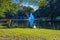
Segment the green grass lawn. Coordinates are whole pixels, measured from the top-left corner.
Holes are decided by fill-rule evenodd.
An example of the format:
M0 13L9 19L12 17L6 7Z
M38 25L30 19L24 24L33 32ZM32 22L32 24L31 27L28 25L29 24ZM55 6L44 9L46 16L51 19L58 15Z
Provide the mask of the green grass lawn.
M44 29L35 29L31 28L33 29L29 28L13 28L7 29L9 28L5 29L0 29L0 40L60 40L60 30L56 30Z

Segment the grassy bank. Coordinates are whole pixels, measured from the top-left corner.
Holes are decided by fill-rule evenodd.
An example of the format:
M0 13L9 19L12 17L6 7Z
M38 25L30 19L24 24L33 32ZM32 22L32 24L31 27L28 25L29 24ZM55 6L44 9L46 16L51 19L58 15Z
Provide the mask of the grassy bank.
M35 29L23 28L13 28L11 29L0 29L0 40L60 40L60 30L55 30L43 29Z

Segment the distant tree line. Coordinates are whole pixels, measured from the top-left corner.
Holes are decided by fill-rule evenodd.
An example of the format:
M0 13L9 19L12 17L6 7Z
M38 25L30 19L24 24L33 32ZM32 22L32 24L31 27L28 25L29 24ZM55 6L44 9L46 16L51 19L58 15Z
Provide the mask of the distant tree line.
M32 12L35 17L36 18L40 19L41 18L45 18L47 20L49 17L51 20L52 21L47 21L49 22L44 24L48 24L50 22L52 23L50 24L55 27L51 27L53 29L60 29L60 24L59 26L60 20L56 20L55 21L56 17L60 16L60 0L42 0L34 1L36 0L28 1L29 4L36 4L34 5L39 6L39 7L35 12L33 8L24 6L21 6L19 5L23 3L23 0L20 0L18 4L12 2L12 0L0 0L0 19L5 19L12 18L10 19L14 18L15 15L27 15L25 16L29 17L29 13ZM48 28L47 26L46 28ZM39 21L40 21L40 20L39 19ZM58 22L57 23L57 21L58 21ZM43 22L42 21L42 23L43 23ZM56 26L54 26L54 25L55 25Z
M34 12L36 14L34 14L36 18L37 18L41 17L39 18L43 17L47 17L45 19L47 20L49 17L50 21L46 21L45 24L48 25L46 24L51 23L51 26L49 27L44 27L47 28L56 29L60 29L60 25L58 24L60 24L60 20L59 20L55 18L60 16L60 4L59 6L60 2L59 0L46 0L48 1L47 6L42 6L44 7L39 6L39 9ZM41 25L43 23L42 21Z

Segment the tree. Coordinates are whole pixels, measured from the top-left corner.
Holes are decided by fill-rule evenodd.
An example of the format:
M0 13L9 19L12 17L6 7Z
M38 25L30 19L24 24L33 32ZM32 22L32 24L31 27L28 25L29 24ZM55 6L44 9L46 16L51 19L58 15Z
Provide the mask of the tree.
M4 13L5 15L4 11L5 12L8 10L10 10L16 13L17 8L18 10L18 5L13 3L12 4L12 0L0 0L0 15L1 17L5 17Z
M29 15L32 11L33 14L34 10L34 9L30 7L22 6L20 6L22 7L18 9L18 13L19 15L22 14L27 15L25 16L29 17Z
M47 5L47 1L45 0L18 0L22 3L28 3L30 5L42 6L42 7Z
M38 6L42 7L47 6L47 1L45 0L40 0L38 4Z

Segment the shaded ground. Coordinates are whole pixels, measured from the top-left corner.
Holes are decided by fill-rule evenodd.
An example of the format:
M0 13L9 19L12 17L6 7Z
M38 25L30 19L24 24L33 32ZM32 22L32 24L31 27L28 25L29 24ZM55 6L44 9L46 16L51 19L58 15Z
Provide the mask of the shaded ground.
M60 30L55 30L43 29L36 29L24 28L13 28L11 29L0 29L0 40L60 40Z

